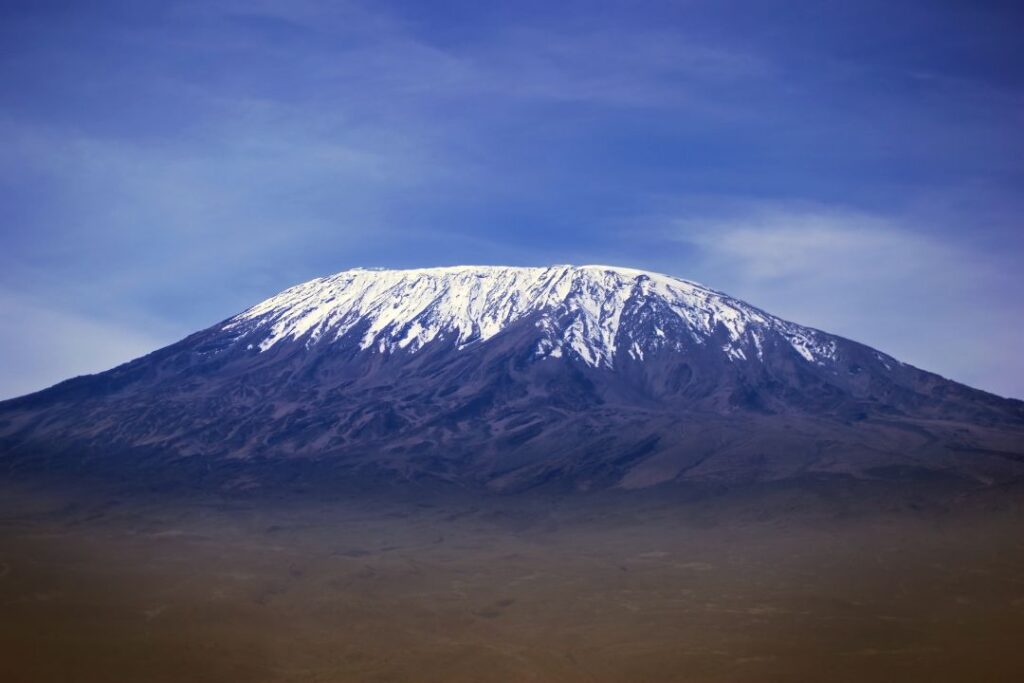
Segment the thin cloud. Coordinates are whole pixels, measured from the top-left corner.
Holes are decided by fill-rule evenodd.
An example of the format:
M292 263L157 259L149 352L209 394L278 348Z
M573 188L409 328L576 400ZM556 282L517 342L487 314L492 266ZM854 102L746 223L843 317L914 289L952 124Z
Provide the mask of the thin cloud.
M3 313L4 325L0 327L0 354L4 359L4 372L0 374L0 399L10 398L42 389L70 377L103 371L174 341L174 337L135 329L100 319L89 318L75 312L58 309L36 299L0 288L0 309Z
M1024 396L1024 364L1017 350L1024 347L1024 309L1010 256L1004 257L910 229L895 219L853 211L781 206L754 208L735 216L673 222L670 237L691 249L689 274L784 317L862 341L923 368L1006 395Z
M973 375L960 370L995 344L1020 341L1008 332L1020 310L1010 294L1024 285L1010 277L1021 255L1020 154L1017 33L986 22L983 36L955 16L928 10L936 25L922 29L918 12L880 5L808 11L670 5L580 12L567 7L466 7L449 15L393 3L257 0L197 0L138 9L115 1L51 8L42 3L3 13L0 108L0 200L6 212L0 230L0 285L85 317L121 325L196 330L298 281L357 265L437 265L458 262L616 262L695 277L790 317L872 343L915 363L1006 393L1016 370ZM637 229L638 216L681 215L678 197L717 196L732 212L696 212L699 222L673 223L673 236ZM1004 77L990 83L991 64L1006 64ZM862 50L865 34L878 37L869 55ZM906 74L953 74L956 80L923 77Z

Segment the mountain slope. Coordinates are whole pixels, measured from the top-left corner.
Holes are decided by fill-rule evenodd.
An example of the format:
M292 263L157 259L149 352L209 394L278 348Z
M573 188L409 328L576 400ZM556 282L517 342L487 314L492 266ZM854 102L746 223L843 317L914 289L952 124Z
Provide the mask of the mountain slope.
M269 484L283 476L367 480L424 479L509 490L553 482L572 487L640 487L672 481L751 481L827 475L867 477L933 474L991 484L1024 475L1024 404L980 392L901 363L864 345L778 319L745 303L691 282L636 270L598 266L548 268L462 267L397 271L352 270L299 285L165 349L102 374L70 380L42 392L0 404L0 456L13 470L78 467L124 472L183 473L218 484Z

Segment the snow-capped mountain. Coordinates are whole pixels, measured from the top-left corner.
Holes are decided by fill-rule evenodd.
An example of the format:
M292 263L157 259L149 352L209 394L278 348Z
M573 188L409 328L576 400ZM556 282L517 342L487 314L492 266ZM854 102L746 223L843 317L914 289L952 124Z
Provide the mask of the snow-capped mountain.
M1024 475L1024 404L980 392L912 367L863 345L786 321L694 282L638 270L601 266L530 268L464 266L410 270L352 270L301 284L167 348L98 375L77 378L30 396L0 403L0 461L19 471L47 468L158 474L192 484L271 486L285 478L324 481L443 481L508 490L539 485L634 488L679 481L745 481L814 476L882 477L928 474L989 483Z
M545 268L485 267L467 266L393 271L357 269L298 285L249 309L229 322L224 329L265 335L257 345L262 352L283 341L302 341L307 347L320 341L335 341L360 328L359 348L388 354L400 350L416 351L436 340L452 340L460 348L486 341L520 320L534 316L541 333L536 350L538 355L558 357L568 352L588 365L614 367L616 353L642 359L645 351L666 348L681 351L689 340L700 345L721 337L723 351L732 358L745 359L749 352L761 357L763 340L767 334L781 334L807 361L824 363L833 359L837 345L821 332L780 320L737 300L692 282L655 273L617 267L564 265ZM625 324L643 315L650 316L648 330Z

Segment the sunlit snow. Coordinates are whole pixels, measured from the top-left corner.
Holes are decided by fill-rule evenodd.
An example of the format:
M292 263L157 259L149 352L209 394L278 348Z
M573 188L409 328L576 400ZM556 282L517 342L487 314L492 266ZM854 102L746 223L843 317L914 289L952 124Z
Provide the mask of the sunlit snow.
M286 340L304 340L307 344L340 338L358 327L361 331L360 348L391 352L401 349L413 353L439 338L453 339L458 349L488 340L518 321L536 314L545 341L537 346L538 355L558 358L567 350L590 366L612 366L620 348L633 358L643 361L645 349L681 346L668 331L674 323L660 318L645 340L636 338L636 331L622 329L622 314L645 303L656 303L658 312L666 312L700 345L716 337L730 360L746 360L745 346L761 357L761 337L766 329L781 333L801 356L813 363L834 356L835 344L823 333L778 319L731 297L684 279L617 266L564 266L532 267L463 266L405 270L354 269L297 285L249 309L226 323L225 328L265 333L258 347L263 352Z

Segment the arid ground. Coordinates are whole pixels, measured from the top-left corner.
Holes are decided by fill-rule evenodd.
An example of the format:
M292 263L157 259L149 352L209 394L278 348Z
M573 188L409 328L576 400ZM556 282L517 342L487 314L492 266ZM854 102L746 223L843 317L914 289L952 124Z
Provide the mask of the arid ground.
M555 494L484 497L443 494L277 496L145 495L4 484L0 506L0 680L16 683L43 681L437 681L630 681L1024 681L1024 517L1013 495L946 493L917 498L902 487L801 486L699 495L560 496Z

